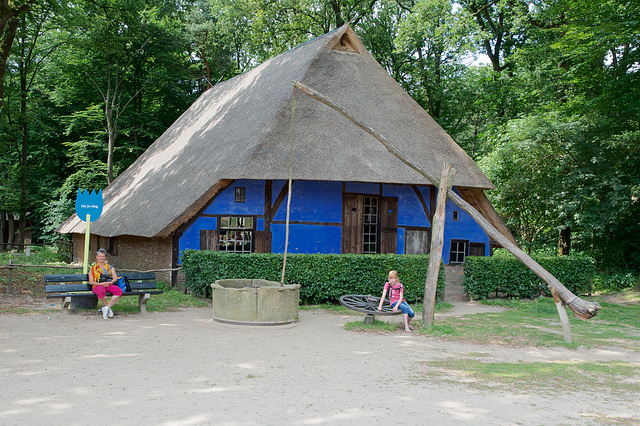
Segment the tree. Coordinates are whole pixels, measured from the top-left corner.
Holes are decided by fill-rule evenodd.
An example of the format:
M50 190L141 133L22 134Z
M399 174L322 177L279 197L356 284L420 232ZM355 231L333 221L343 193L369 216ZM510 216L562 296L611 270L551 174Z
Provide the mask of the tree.
M11 217L18 217L18 240L20 244L24 243L25 237L27 215L32 213L35 203L33 185L29 185L30 169L29 161L34 158L30 150L38 144L31 134L33 118L31 111L34 103L32 99L36 78L43 62L51 51L50 48L40 48L41 37L50 29L50 22L55 14L51 5L45 2L34 5L15 19L17 23L10 59L7 63L5 84L8 95L5 100L0 122L0 133L5 144L5 159L9 161L5 178L6 189L0 196L0 202L3 212L8 211ZM13 240L13 230L8 230L9 242Z
M174 52L177 47L171 45L176 37L169 37L166 33L167 29L171 32L173 15L161 7L162 1L157 5L137 0L130 0L125 2L112 0L79 2L69 19L66 37L70 47L68 52L60 52L58 59L67 81L77 80L76 73L81 72L83 76L93 87L89 93L95 93L99 97L104 120L104 129L107 142L107 181L111 182L114 177L114 156L117 140L124 115L127 110L150 84L154 77L153 68L162 63L161 57L167 58L166 52ZM77 92L81 85L74 87L65 86L59 93L74 103L73 97L85 98L87 94ZM92 110L97 105L94 100L86 111Z
M420 0L412 7L411 11L399 25L396 41L397 49L402 49L405 60L404 72L402 83L408 91L438 122L444 114L443 110L448 108L448 104L457 100L447 98L447 92L451 85L455 85L462 72L462 57L467 53L470 46L468 21L459 13L455 13L453 3L449 0Z

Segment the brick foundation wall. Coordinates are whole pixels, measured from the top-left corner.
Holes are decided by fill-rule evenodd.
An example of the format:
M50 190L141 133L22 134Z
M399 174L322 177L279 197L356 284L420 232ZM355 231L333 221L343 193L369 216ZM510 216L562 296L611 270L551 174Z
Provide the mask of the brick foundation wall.
M172 252L172 238L149 238L129 236L121 236L109 238L91 235L89 255L89 264L93 264L95 260L95 253L100 248L107 250L107 261L118 271L155 271L158 281L163 281L169 284L171 280L171 272L156 272L156 270L171 268ZM73 262L82 263L84 256L84 234L73 234Z

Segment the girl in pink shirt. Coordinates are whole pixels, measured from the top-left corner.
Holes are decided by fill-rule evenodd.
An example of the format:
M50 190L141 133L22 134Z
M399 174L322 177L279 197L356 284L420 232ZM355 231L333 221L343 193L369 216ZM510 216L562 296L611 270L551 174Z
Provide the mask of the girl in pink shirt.
M411 332L415 328L409 324L416 314L407 303L403 296L404 289L403 284L399 282L397 271L393 270L389 272L388 278L388 282L385 283L381 299L378 308L380 312L388 291L389 295L390 304L394 312L399 309L403 312L404 326L404 332Z

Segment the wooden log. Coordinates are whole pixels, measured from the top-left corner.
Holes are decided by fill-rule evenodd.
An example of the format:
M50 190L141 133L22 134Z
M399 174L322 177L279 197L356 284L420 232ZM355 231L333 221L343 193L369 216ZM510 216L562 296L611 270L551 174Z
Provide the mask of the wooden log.
M565 304L559 296L554 288L551 288L551 292L555 302L559 315L561 323L563 330L563 335L565 343L573 343L572 333L568 316L566 311Z
M491 238L521 261L550 287L555 289L562 300L570 307L577 318L585 320L595 316L601 306L596 302L588 302L576 296L563 285L552 275L503 235L482 215L451 189L447 191L447 196L463 210L469 214L487 234ZM431 182L434 186L439 186L439 179L411 162L393 145L382 136L350 115L345 109L322 94L297 81L293 81L291 85L302 92L332 108L378 140L389 152Z
M442 250L444 242L444 231L447 194L447 190L451 188L457 170L451 168L451 163L446 163L443 167L438 190L436 208L433 214L431 244L430 254L424 293L422 316L423 322L423 328L429 327L433 321L438 277L442 256Z

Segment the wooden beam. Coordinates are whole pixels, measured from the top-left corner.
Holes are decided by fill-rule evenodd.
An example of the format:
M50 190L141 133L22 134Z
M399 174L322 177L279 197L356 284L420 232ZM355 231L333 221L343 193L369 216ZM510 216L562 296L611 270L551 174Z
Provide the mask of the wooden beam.
M483 229L489 237L493 239L527 266L551 288L555 289L560 297L572 310L576 317L585 320L594 317L600 308L599 303L585 301L572 293L557 279L495 228L487 219L451 189L446 194L452 201L471 216ZM322 94L297 81L293 81L292 85L300 91L332 108L378 140L394 156L419 173L436 186L440 184L439 179L411 162L393 145L387 139L353 117L341 106L337 104Z
M438 278L442 257L442 250L444 242L444 234L447 198L447 190L451 188L456 171L451 167L451 163L445 163L442 170L438 192L436 208L433 216L431 242L431 247L425 285L422 314L423 324L423 328L429 327L433 321Z
M551 292L555 302L560 319L563 330L563 335L565 343L571 344L573 342L569 319L566 311L565 304L559 296L554 288L551 288Z
M433 224L433 218L432 214L427 207L426 203L424 199L424 198L416 185L411 185L414 191L422 206L430 225L431 227ZM430 188L430 193L434 192Z

